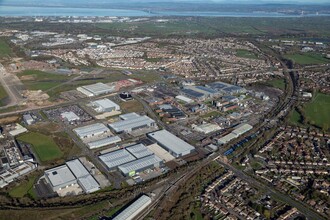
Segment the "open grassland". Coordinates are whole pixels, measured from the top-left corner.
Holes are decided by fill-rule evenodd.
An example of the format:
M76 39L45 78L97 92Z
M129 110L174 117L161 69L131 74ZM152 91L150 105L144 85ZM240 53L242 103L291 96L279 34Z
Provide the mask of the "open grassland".
M4 39L0 38L0 58L3 57L4 57L8 56L12 54L12 51L10 47Z
M27 70L17 74L27 88L27 89L32 90L40 90L45 91L54 87L72 78L71 76L63 75L59 74L49 73L37 70Z
M285 90L285 80L283 79L275 79L273 80L267 81L267 84L273 87L278 88L282 90Z
M290 113L289 118L289 123L293 124L294 125L301 125L301 117L300 113L296 110L294 110Z
M28 195L34 198L36 197L35 193L33 189L33 186L37 178L37 176L36 175L31 175L27 181L24 181L19 185L10 190L9 193L10 196L16 198L21 198L27 195Z
M29 132L18 137L17 139L20 141L31 144L34 152L36 153L38 157L42 162L49 161L61 158L63 156L63 152L60 149L56 144L52 138L43 134L34 132Z
M290 55L285 55L285 58L289 59L298 64L302 65L306 65L319 64L330 63L330 59L325 58L323 55L319 54L292 54Z
M0 106L3 106L4 104L4 100L7 96L7 94L5 90L1 84L0 87Z
M143 105L139 102L136 100L129 100L131 101L122 102L119 104L122 110L127 113L134 112L140 112L144 110Z
M308 121L312 124L317 126L325 130L329 130L330 128L330 95L319 93L318 92L314 98L313 98L311 102L307 103L305 107L305 112L304 112Z
M243 49L238 49L240 50L236 50L236 55L239 57L253 59L258 59L258 57L251 51Z

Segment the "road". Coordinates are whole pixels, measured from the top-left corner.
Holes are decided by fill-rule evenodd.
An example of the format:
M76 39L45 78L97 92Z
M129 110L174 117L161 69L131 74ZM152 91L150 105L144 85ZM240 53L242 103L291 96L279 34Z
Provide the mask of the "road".
M263 183L262 183L251 177L227 163L224 162L219 159L214 160L229 170L230 170L239 178L247 182L252 186L253 186L258 189L260 189L266 192L266 194L267 194L273 198L276 198L286 203L291 206L296 208L302 213L309 219L316 219L320 220L325 218L323 217L318 213L314 210L311 209L307 206L293 199L289 196Z
M9 101L7 105L6 106L2 106L0 109L5 108L6 108L17 105L19 100L18 98L12 90L5 80L6 75L8 75L8 72L7 74L6 70L2 64L0 62L0 82L2 86L6 92L8 96Z

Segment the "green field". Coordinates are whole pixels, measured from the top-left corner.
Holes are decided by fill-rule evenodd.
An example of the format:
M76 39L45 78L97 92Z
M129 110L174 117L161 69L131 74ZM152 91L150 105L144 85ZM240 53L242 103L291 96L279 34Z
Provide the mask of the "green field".
M12 51L10 47L4 39L0 38L0 58L3 57L11 55Z
M275 79L273 80L267 81L267 84L273 87L278 88L282 90L285 90L285 80L283 79Z
M289 122L294 125L301 125L300 121L301 117L300 113L298 111L294 110L290 113L289 118Z
M33 186L37 178L37 176L30 176L27 182L23 182L23 183L15 187L9 191L9 195L12 197L17 198L25 197L23 196L29 195L33 197L35 197L35 194L33 190Z
M4 105L3 100L4 102L4 100L7 96L7 94L4 88L2 88L4 87L0 85L0 106Z
M329 130L330 128L330 95L323 94L321 93L317 93L315 97L313 97L312 101L306 104L304 111L307 119L310 123L324 129L325 130Z
M243 49L238 49L240 50L236 50L236 55L239 57L253 59L258 59L258 57L251 51Z
M284 57L291 60L296 63L302 65L322 64L326 63L330 63L330 59L325 58L323 55L319 54L305 53L307 54L297 54L285 55Z
M63 155L63 153L51 137L44 135L40 133L33 132L29 132L18 137L17 139L24 142L31 144L34 152L35 152L40 160L40 161L44 162L53 160L61 158Z
M37 70L26 70L16 75L20 77L25 86L30 90L40 90L45 91L55 87L56 86L63 83L69 79L73 77L69 76L58 74L49 73Z

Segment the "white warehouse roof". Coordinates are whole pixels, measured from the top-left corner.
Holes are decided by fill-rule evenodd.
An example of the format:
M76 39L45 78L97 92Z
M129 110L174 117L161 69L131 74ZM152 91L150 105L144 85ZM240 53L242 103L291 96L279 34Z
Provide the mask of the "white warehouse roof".
M65 112L61 113L61 117L64 118L70 122L73 121L75 121L80 119L79 116L78 116L73 112L69 111L71 112Z
M79 178L84 176L89 175L89 173L82 163L77 159L73 160L66 162L66 164L72 172L76 178Z
M125 163L135 160L136 158L127 151L125 149L121 149L116 151L115 151L105 154L99 156L99 159L107 166L109 170L118 166Z
M117 143L121 141L121 138L118 136L111 136L109 137L108 137L98 140L87 143L88 147L91 149L93 149L101 147L112 144Z
M217 143L218 141L218 144L225 144L234 139L238 137L238 135L231 133L228 134L224 136L219 139L218 139Z
M88 85L80 87L77 88L77 90L88 96L95 96L112 92L113 90L114 92L114 87L103 83L95 83L97 84Z
M241 124L237 126L234 131L231 132L235 134L237 135L241 135L245 133L253 128L251 125L247 124Z
M141 144L137 144L132 146L127 147L126 150L130 152L131 154L137 158L140 158L148 156L153 154L146 146L140 143Z
M118 168L122 173L127 174L128 174L133 171L137 171L145 169L153 165L159 165L162 161L160 158L155 155L149 155L151 156L144 157L119 166L118 167Z
M117 111L121 110L120 109L120 106L112 101L106 98L98 100L97 100L90 103L94 106L98 108L96 110L101 112L102 111L108 111L108 109L113 109Z
M119 116L124 120L109 124L110 127L114 129L117 133L125 131L130 131L136 128L142 127L144 126L148 126L154 123L155 121L147 116L141 116L135 113L134 114L130 113L130 114Z
M115 220L131 220L135 218L138 214L150 204L151 204L151 198L145 195L143 195L140 197L130 205L126 208L114 218L112 219Z
M61 186L65 185L65 184L76 180L75 176L74 176L70 170L66 165L61 165L63 166L56 167L45 171L45 175L47 176L50 181L51 185L54 187Z
M88 126L80 127L73 130L75 131L80 138L84 138L90 136L98 135L104 133L106 133L110 131L108 127L101 123L95 123L97 124L86 125Z
M196 149L191 145L182 140L166 130L161 130L151 133L147 135L152 138L158 142L160 146L161 146L167 150L173 155L177 157L183 156L189 154Z

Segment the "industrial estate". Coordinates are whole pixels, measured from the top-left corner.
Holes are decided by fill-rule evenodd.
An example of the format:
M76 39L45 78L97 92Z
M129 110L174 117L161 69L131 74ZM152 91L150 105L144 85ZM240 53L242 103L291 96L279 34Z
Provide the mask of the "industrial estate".
M293 30L277 22L276 18L269 19L274 25L257 28L253 23L243 30L234 30L256 20L247 18L244 24L232 22L231 30L218 28L223 18L165 17L36 17L0 17L0 150L0 219L134 219L328 219L330 215L330 65L329 17L309 17L311 22L321 22L322 30L307 26ZM292 22L287 17L282 22Z

